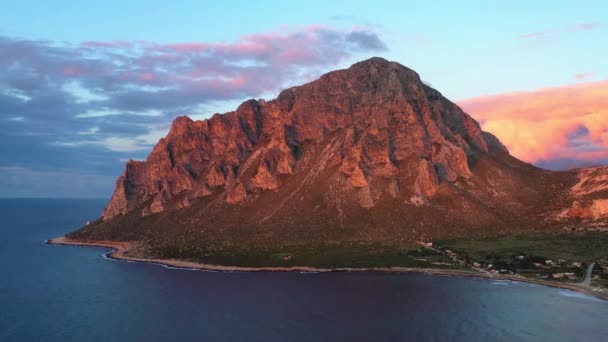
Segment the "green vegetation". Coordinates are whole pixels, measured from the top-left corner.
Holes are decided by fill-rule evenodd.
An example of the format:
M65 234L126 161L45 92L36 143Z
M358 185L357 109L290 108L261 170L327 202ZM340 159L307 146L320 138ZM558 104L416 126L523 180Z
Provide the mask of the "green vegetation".
M591 284L594 286L608 288L608 255L602 259L597 261L594 267L592 275L592 279Z
M283 267L304 266L324 268L342 268L351 267L355 268L376 267L413 267L452 268L459 267L452 260L439 251L428 249L412 244L383 244L362 242L360 243L347 243L316 245L288 246L277 249L253 249L225 250L206 252L204 257L194 253L188 254L188 259L205 263L249 267ZM179 257L184 258L184 251L169 247L153 251L154 255L161 258L172 258Z
M200 247L196 244L186 247L185 240L181 246L167 245L150 250L146 253L153 257L169 259L173 258L190 260L203 263L231 266L252 267L288 267L347 268L398 267L456 269L496 274L516 275L537 279L577 283L584 279L588 263L598 262L591 285L607 287L608 281L608 232L564 233L538 233L464 238L448 240L438 240L425 244L409 242L399 243L386 242L380 243L359 241L324 244L289 245L263 248L243 247L222 248Z
M516 273L527 277L575 282L581 281L584 277L587 265L608 255L608 232L587 232L586 233L564 234L555 234L541 233L492 237L458 239L452 240L436 241L436 245L452 250L463 258L469 265L476 264L481 268L498 273Z
M519 254L542 257L546 259L578 261L589 263L608 255L608 232L589 232L587 233L573 233L567 234L543 233L512 235L508 235L496 237L472 238L436 241L436 245L452 249L463 253L473 260L482 261L490 257L506 257Z

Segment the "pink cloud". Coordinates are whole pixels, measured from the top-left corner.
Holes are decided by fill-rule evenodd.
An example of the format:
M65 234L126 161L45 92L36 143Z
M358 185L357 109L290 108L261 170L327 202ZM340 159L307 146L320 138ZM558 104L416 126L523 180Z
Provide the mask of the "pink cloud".
M16 64L18 68L0 72L10 72L20 76L27 74L32 80L27 86L40 85L47 81L55 85L76 81L82 87L103 98L103 106L114 111L139 111L156 110L169 113L188 111L210 101L220 101L256 97L269 92L276 92L288 84L307 81L350 57L386 50L386 46L372 29L340 29L319 25L296 28L283 27L274 31L245 35L231 42L187 42L170 44L138 41L88 41L75 45L13 39L0 39L0 64ZM23 89L24 96L34 97L34 92L30 95L28 89Z
M520 35L520 38L525 39L532 38L543 37L552 34L557 33L561 31L561 29L551 29L549 30L539 31Z
M598 74L595 72L587 72L583 73L578 73L574 75L574 78L577 79L583 79L592 78L596 76Z
M243 85L247 81L245 77L246 76L241 75L231 80L231 82L234 86L238 88L239 87Z
M570 28L570 31L577 31L588 30L597 29L601 27L602 26L598 23L583 23L574 26Z
M70 66L72 67L65 67L62 72L64 76L74 76L78 74L79 74L80 70L78 67Z
M181 43L177 44L169 44L164 46L172 50L188 52L201 52L207 49L211 45L204 43Z
M519 37L523 39L531 39L542 38L553 35L565 32L576 32L581 31L592 30L600 28L602 26L598 23L582 23L574 25L556 28L549 29L520 35Z
M529 162L534 162L567 159L575 160L582 164L596 163L608 158L608 80L571 86L541 89L536 91L508 93L481 97L460 101L459 105L479 121L483 129L496 135L509 149L514 156Z
M152 73L148 72L144 72L139 75L139 79L143 81L150 81L154 80L154 75Z

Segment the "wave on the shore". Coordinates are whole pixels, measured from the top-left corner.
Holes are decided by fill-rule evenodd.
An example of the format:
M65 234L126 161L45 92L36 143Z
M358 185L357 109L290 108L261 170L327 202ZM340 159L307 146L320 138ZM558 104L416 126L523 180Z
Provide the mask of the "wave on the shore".
M560 290L558 293L562 296L593 301L596 302L604 302L608 304L608 301L603 300L588 294L583 293L569 290Z
M505 286L512 285L516 282L508 280L507 280L495 280L491 282L491 284L496 285L500 285Z

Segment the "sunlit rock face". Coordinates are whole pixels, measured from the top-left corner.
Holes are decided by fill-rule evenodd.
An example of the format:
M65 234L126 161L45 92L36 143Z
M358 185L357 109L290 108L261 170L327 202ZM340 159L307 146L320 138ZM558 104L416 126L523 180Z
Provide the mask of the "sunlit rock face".
M330 142L333 136L339 153L331 162L339 165L339 174L346 180L345 185L361 191L360 206L374 207L374 198L387 194L394 197L400 194L431 196L441 181L454 182L457 178L471 178L469 163L488 151L488 144L502 148L496 139L482 132L477 122L435 90L423 84L415 71L378 57L355 64L349 69L332 72L311 83L283 91L277 99L269 102L250 100L240 105L237 110L202 121L193 121L186 117L180 117L175 120L167 137L160 140L145 162L129 162L124 173L118 180L115 192L103 213L104 220L128 212L147 202L144 215L162 211L170 200L178 194L188 194L182 205L188 205L190 200L221 191L228 203L237 204L259 191L271 191L281 187L282 177L291 175L298 166L298 159L306 158L301 150L303 144ZM372 185L378 181L389 185L383 188L376 188Z
M574 170L577 174L577 181L575 185L571 187L570 191L572 196L572 203L559 214L559 217L565 219L571 218L578 219L584 219L599 220L608 218L608 167L599 166L583 169Z
M158 234L167 227L183 232L187 231L206 236L217 229L253 235L259 238L297 232L302 239L317 239L328 234L374 240L388 238L426 238L432 236L456 236L472 229L491 230L554 227L556 222L579 220L601 220L607 217L606 192L586 193L588 186L603 187L603 172L587 171L552 172L540 169L512 157L497 137L481 130L478 123L437 91L422 83L417 73L397 63L373 57L347 69L331 72L310 83L284 90L274 101L247 100L233 112L213 115L209 120L193 121L186 116L175 119L167 136L161 139L144 162L130 161L117 182L115 191L101 218L115 230L127 223L112 223L117 216L130 225L141 224L125 217L155 217Z

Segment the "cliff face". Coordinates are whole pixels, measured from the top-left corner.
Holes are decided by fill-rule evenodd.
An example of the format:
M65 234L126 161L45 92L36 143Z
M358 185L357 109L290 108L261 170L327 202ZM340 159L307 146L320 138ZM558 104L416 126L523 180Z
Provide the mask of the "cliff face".
M293 173L302 156L302 144L318 143L333 139L338 156L334 157L341 173L352 188L359 189L359 204L363 207L374 207L374 199L383 195L395 197L402 193L423 198L434 194L441 181L453 182L459 178L471 178L470 165L491 148L506 151L496 138L482 131L473 119L435 90L423 84L415 72L396 63L374 58L354 65L348 69L330 73L311 83L286 90L274 101L250 100L242 104L236 111L222 115L216 114L211 119L195 122L186 117L180 117L175 120L168 136L160 141L145 162L130 161L117 183L116 191L103 213L104 220L126 213L144 205L143 215L161 212L176 195L187 194L178 206L188 206L192 200L220 191L227 203L234 204L254 198L256 193L275 190L281 186L282 178ZM372 183L385 183L384 187L374 187Z
M608 227L608 167L591 167L591 168L575 170L577 177L577 182L570 189L570 195L572 203L559 213L558 218L563 220L572 219L602 221L593 223L595 226Z
M399 64L373 57L343 70L331 72L310 83L285 90L274 101L248 100L235 111L197 122L182 116L175 120L167 136L161 139L144 162L130 161L116 184L116 189L99 222L74 233L74 237L151 241L156 244L169 244L173 241L203 241L207 245L259 244L274 241L297 243L305 241L408 239L459 235L482 231L563 226L560 222L581 218L599 220L606 219L605 192L596 193L582 202L576 200L595 180L604 185L604 173L592 171L550 172L536 168L511 157L497 138L481 130L479 124L437 91L423 84L415 72Z

